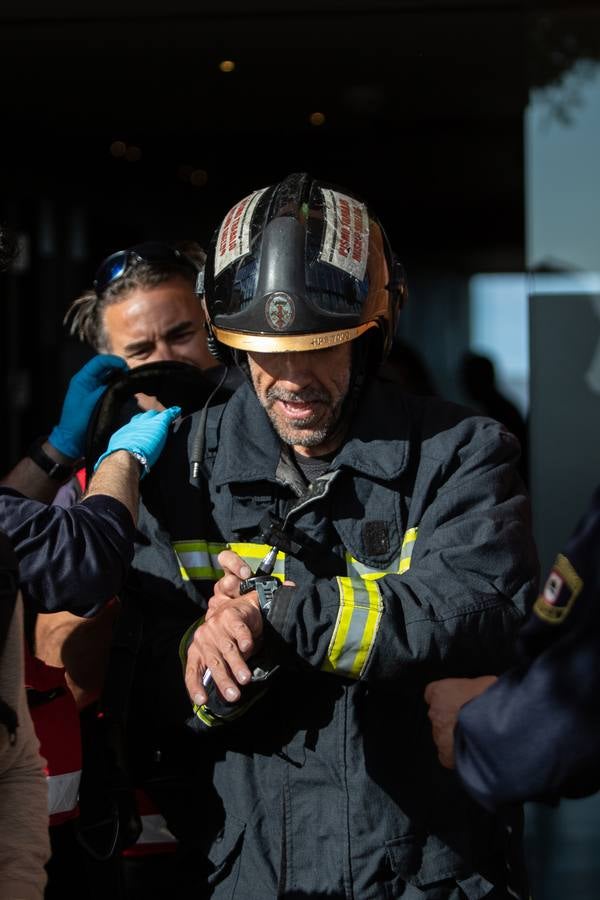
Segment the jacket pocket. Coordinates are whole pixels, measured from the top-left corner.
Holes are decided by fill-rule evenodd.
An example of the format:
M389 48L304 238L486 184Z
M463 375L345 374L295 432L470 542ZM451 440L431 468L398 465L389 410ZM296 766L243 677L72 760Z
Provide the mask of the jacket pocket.
M216 885L231 873L240 856L246 824L228 815L223 831L222 831L214 841L208 855L209 871L208 884L212 886Z
M386 842L385 847L389 865L394 875L394 888L403 883L408 886L402 893L403 900L416 900L425 896L430 900L458 900L465 897L469 900L481 900L491 893L495 886L482 875L474 871L465 856L455 850L436 835L430 835L423 841L413 835Z

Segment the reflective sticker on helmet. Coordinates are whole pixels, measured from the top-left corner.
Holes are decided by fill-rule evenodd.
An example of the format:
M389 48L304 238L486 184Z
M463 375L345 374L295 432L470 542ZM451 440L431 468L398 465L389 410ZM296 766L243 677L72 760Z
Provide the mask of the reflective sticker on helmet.
M324 203L324 234L319 259L337 267L360 280L365 277L369 243L369 220L367 210L364 204L353 198L333 190L322 188Z
M287 327L293 323L295 316L295 306L293 300L288 294L281 292L277 292L270 296L265 305L265 313L268 324L276 331L284 331Z
M250 248L250 226L254 209L267 188L264 188L248 196L235 205L229 212L223 221L219 231L215 250L214 275L217 276L225 268L249 252Z

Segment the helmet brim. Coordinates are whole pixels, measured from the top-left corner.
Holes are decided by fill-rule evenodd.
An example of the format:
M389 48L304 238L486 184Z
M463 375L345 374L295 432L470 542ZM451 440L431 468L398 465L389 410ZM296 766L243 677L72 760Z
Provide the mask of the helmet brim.
M264 334L237 332L231 331L212 325L213 332L218 341L230 347L244 351L265 353L303 352L314 350L325 349L355 340L368 330L377 326L377 322L370 321L354 327L333 331L317 333L298 333Z

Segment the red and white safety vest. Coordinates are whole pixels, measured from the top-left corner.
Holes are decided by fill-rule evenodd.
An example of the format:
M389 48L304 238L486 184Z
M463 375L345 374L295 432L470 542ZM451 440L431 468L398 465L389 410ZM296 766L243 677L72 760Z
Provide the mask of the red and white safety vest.
M175 852L177 845L177 840L167 827L166 821L149 796L142 789L136 789L136 806L142 822L142 831L136 843L122 852L124 857L131 858L136 858L150 855Z
M40 743L40 752L47 762L46 771L48 790L50 825L58 825L79 815L78 800L82 761L79 713L73 696L67 685L63 668L49 666L32 655L26 646L25 655L25 679L30 701L30 710L36 734Z

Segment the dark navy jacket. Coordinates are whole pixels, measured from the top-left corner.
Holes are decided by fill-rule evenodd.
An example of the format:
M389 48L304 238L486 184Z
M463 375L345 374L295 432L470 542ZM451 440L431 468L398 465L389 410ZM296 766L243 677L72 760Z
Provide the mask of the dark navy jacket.
M90 614L120 590L132 555L135 530L131 515L125 506L109 496L96 495L67 510L31 500L11 489L2 486L0 490L0 528L7 534L18 558L20 583L28 609L40 612L53 612L65 610L81 615Z
M263 697L237 719L197 737L197 756L203 760L204 798L194 811L198 835L204 829L215 899L270 900L303 896L371 900L394 896L442 898L506 896L506 834L499 818L483 811L437 761L421 693L430 678L498 672L513 660L512 637L537 585L537 566L529 528L528 503L516 471L518 443L496 423L441 401L402 396L395 387L374 381L366 388L346 439L307 502L292 514L298 549L279 556L274 574L298 585L277 592L265 637L266 648L282 663ZM204 603L220 573L216 556L226 543L256 568L265 551L260 527L266 512L281 515L299 493L286 453L252 390L245 384L228 403L209 412L203 476L195 488L189 481L188 446L192 446L197 416L180 426L145 485L140 527L148 541L138 548L133 568L145 610L162 609L183 619ZM169 715L177 703L177 690L169 687L156 655L159 679L145 680L146 723ZM528 896L524 885L515 896Z
M472 795L488 808L528 799L556 800L559 796L578 797L597 791L600 787L600 494L598 489L589 509L554 566L528 620L520 632L518 645L520 660L518 666L506 673L482 695L466 705L460 713L455 742L456 765L461 778Z

